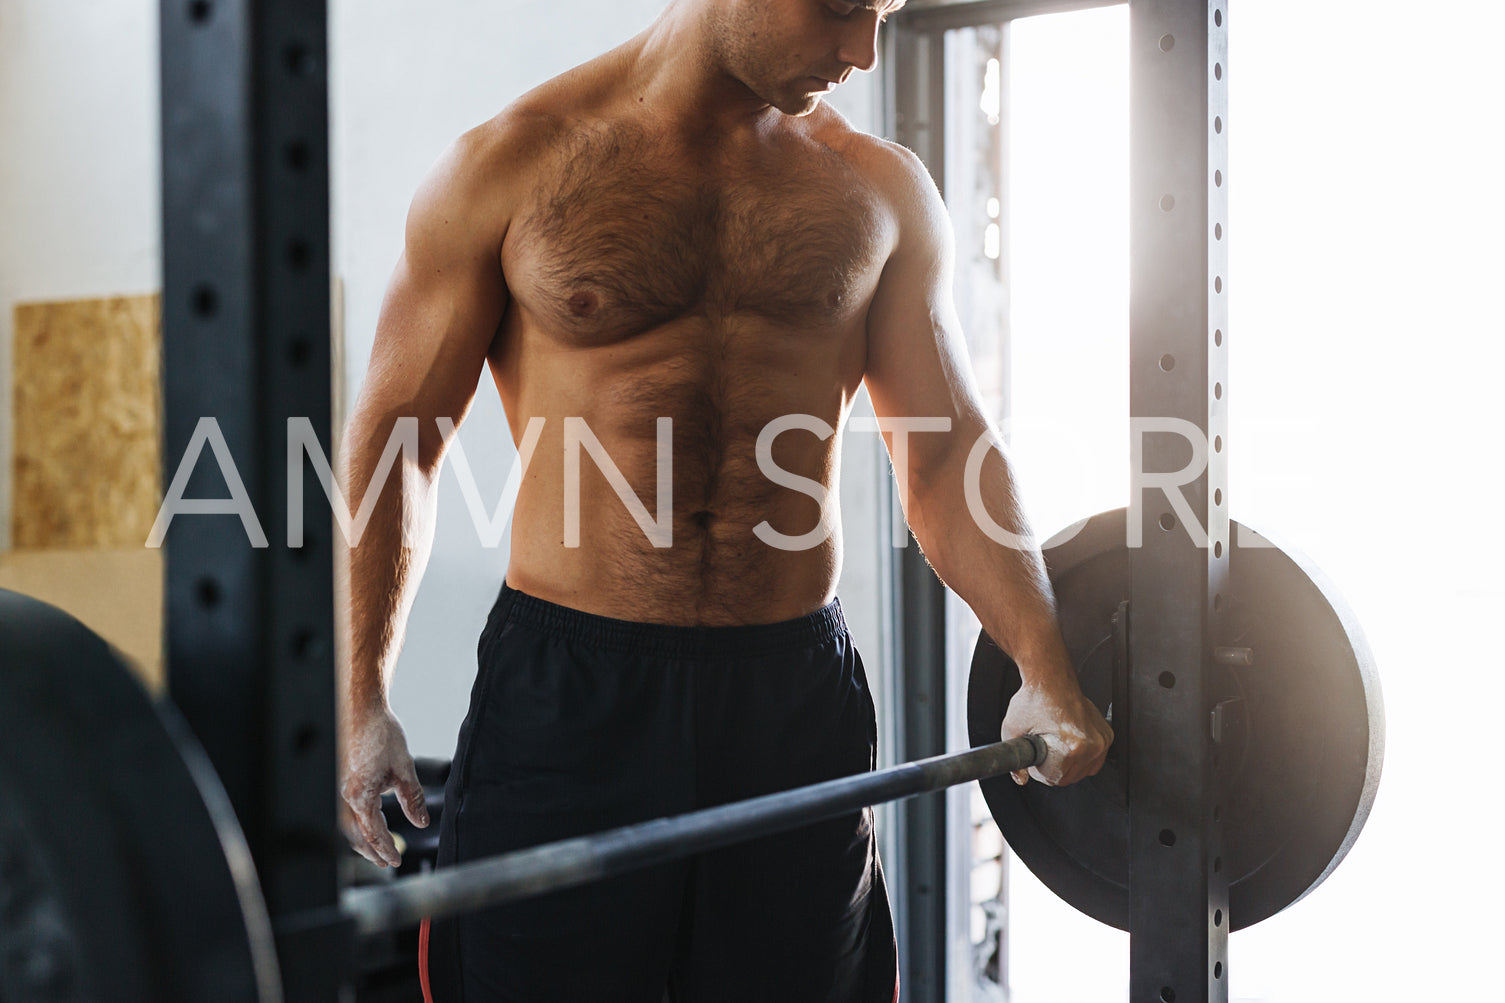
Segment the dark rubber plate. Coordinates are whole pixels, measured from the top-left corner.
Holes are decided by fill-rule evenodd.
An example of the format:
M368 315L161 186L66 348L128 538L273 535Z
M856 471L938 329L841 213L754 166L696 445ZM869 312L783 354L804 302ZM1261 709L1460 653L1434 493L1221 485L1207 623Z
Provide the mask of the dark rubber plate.
M1353 845L1375 799L1383 753L1383 711L1378 677L1362 633L1331 585L1303 559L1235 523L1230 568L1231 593L1225 600L1222 645L1253 648L1253 666L1210 666L1212 703L1225 702L1218 762L1224 794L1220 801L1231 930L1251 926L1300 899L1323 881ZM1123 759L1124 743L1120 735L1102 772L1087 781L1057 790L1035 782L1020 788L1006 775L981 782L989 806L1011 848L1043 883L1079 910L1105 923L1128 930L1130 894L1128 867L1129 813ZM1124 509L1099 514L1045 544L1046 562L1058 597L1062 630L1085 693L1107 714L1112 697L1115 654L1114 613L1130 595ZM1004 710L1020 683L1017 666L984 635L974 652L969 689L969 733L973 746L997 741Z

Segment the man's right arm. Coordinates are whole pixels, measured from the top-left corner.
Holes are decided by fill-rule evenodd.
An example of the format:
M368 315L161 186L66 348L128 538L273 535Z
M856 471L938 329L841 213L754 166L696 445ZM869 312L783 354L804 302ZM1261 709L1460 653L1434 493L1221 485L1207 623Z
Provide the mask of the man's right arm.
M508 300L499 254L510 212L496 185L488 146L494 142L474 132L456 143L438 162L417 193L408 216L403 251L383 300L368 371L347 429L343 469L346 497L357 503L374 487L379 493L363 533L349 554L349 646L340 689L344 730L342 795L348 810L343 823L352 845L373 862L396 865L400 859L380 812L380 794L394 788L410 821L426 826L423 797L402 732L386 699L404 628L433 537L437 477L446 444L435 419L446 416L458 426L472 402L483 366ZM390 437L402 418L418 420L418 455L402 454L381 485L371 485Z

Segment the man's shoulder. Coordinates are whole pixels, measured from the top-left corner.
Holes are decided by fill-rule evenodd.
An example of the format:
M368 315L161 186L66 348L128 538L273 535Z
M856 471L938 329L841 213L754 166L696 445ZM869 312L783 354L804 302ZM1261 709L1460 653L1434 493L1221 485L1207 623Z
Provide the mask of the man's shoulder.
M935 186L921 159L905 146L855 128L836 110L822 104L818 119L811 123L813 136L830 149L887 201L896 206L905 206L924 199L935 192Z

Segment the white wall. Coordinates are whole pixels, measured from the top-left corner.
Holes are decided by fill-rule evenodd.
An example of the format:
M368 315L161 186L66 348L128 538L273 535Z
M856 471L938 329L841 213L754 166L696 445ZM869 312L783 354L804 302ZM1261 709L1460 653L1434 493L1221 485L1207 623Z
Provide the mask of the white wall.
M9 548L11 520L12 416L11 386L12 308L18 302L152 292L160 287L157 42L156 0L0 0L0 434L0 549Z
M662 5L658 0L561 0L552 4L490 0L332 0L331 20L333 216L336 270L346 279L346 324L352 400L368 361L383 288L400 251L405 215L412 193L433 162L454 138L543 81L625 40L650 22ZM414 608L393 688L393 702L416 754L450 756L475 669L475 641L504 575L508 549L482 550L452 473L448 468L441 479L439 524L432 556ZM847 443L844 461L846 529L849 552L841 593L871 675L877 675L878 555L872 551L881 448L875 436L854 436ZM496 392L484 376L476 402L459 435L488 506L500 497L507 470L493 458L515 459ZM877 76L865 75L843 86L836 103L861 127L877 119Z

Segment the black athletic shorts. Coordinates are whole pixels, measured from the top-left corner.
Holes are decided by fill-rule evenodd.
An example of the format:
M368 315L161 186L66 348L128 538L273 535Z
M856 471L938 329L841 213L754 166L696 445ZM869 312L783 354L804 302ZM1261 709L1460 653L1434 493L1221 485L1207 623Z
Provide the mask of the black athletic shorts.
M595 616L549 603L504 587L479 642L479 669L446 790L440 837L439 866L870 770L874 765L876 726L867 682L837 602L800 619L769 625L701 628L640 624ZM752 1003L890 1003L897 998L896 953L889 907L869 809L803 828L452 920L425 923L422 933L425 997L436 1003L515 1001L534 1003Z

